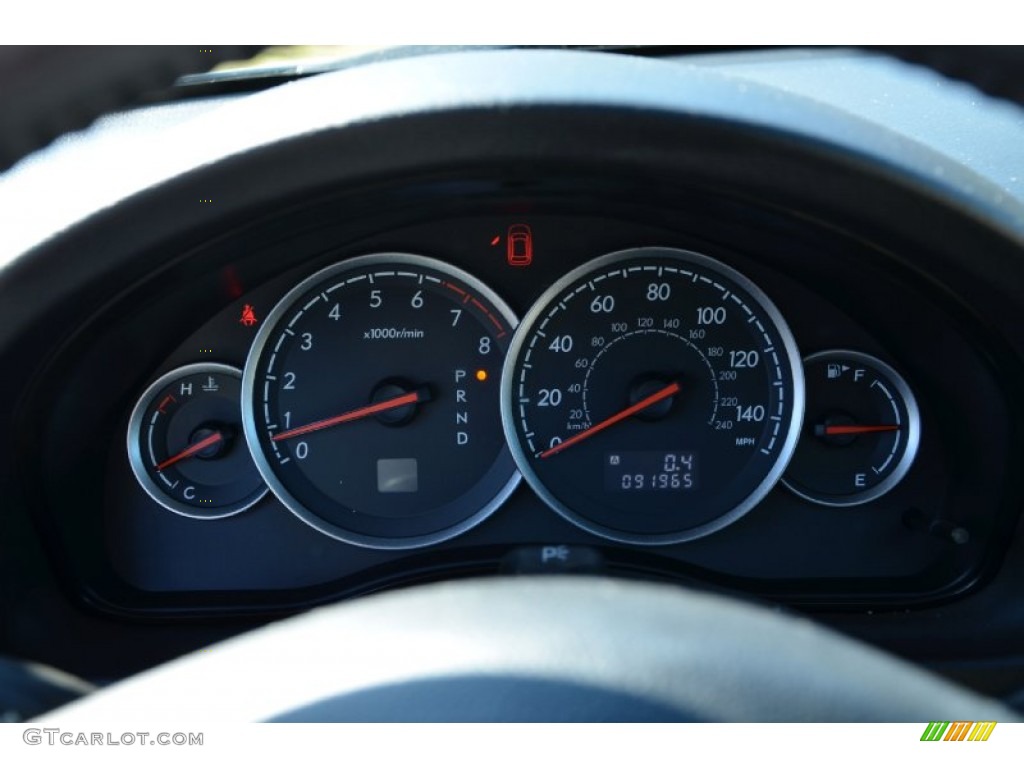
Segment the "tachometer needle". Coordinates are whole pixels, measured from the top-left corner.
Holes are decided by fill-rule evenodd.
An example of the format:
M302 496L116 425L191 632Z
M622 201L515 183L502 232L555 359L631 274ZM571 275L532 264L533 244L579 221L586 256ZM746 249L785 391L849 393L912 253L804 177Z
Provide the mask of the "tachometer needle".
M882 432L897 431L901 428L900 425L816 425L814 430L815 436L828 436L851 435Z
M639 412L679 392L681 388L677 382L673 382L643 399L596 424L583 431L577 433L570 438L559 444L552 446L539 454L539 458L544 459L556 454Z
M429 393L425 386L411 392L376 403L358 408L339 415L320 420L279 433L270 439L275 442L310 433L344 423L354 421L376 414L404 406L427 401L429 397Z
M217 431L189 446L177 454L156 465L156 470L159 472L212 446L224 440L225 436L223 432Z

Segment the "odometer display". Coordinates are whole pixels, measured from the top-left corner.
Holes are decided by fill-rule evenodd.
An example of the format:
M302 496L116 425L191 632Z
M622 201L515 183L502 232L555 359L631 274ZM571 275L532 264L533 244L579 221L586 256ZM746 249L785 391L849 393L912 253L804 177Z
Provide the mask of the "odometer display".
M605 468L605 489L612 492L623 491L633 492L656 491L688 491L696 489L698 480L696 455L692 453L687 453L656 451L628 451L611 453L606 456Z
M506 434L523 475L552 508L584 529L615 540L643 544L667 544L693 539L716 531L749 511L778 481L795 447L803 410L804 392L800 360L793 337L775 307L754 284L734 270L702 254L667 248L640 248L607 255L570 273L547 291L524 320L515 337L503 372L502 411Z
M393 549L423 546L450 538L483 520L510 494L519 478L502 433L498 404L500 369L515 326L515 317L502 301L474 277L433 259L405 254L374 254L345 261L309 277L286 295L270 314L251 351L243 379L244 428L257 465L272 491L301 519L330 536L362 546Z

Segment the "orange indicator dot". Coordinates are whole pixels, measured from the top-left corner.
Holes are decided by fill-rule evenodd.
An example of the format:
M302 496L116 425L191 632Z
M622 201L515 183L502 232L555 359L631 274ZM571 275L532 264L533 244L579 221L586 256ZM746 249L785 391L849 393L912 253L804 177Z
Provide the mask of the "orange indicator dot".
M475 376L477 380L481 382L485 381L488 377L487 371L483 369L476 370Z

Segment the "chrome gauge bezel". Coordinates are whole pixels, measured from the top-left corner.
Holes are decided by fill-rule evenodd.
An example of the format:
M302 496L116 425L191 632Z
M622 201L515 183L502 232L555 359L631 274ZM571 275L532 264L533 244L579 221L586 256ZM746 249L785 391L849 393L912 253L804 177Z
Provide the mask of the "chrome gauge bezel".
M518 319L509 306L487 285L466 271L434 258L409 253L381 252L349 258L321 269L298 283L281 298L264 320L247 357L242 380L242 420L244 433L256 466L269 488L287 509L299 519L328 537L360 547L381 550L406 550L422 548L449 540L475 527L493 514L509 497L520 482L520 473L514 470L509 478L488 503L455 524L426 534L394 538L369 535L343 528L324 520L294 496L280 480L262 448L259 425L256 416L256 380L258 364L274 335L280 321L302 295L318 284L347 272L388 265L416 267L434 270L448 275L466 285L485 299L499 312L511 331L517 327Z
M781 482L794 495L821 506L839 508L859 506L880 498L897 486L907 474L915 460L921 440L921 418L917 402L907 382L892 366L869 354L848 349L831 349L818 352L806 357L803 362L807 364L827 360L853 361L875 370L892 383L903 403L907 413L907 440L902 455L895 468L881 483L866 490L843 498L818 496L796 487L783 476Z
M579 528L602 538L624 544L658 546L677 544L698 539L718 531L740 519L758 504L778 483L796 449L802 425L805 393L801 357L794 337L778 308L758 286L737 270L705 254L675 247L650 246L627 249L605 254L574 269L560 278L538 298L521 322L508 351L503 369L501 395L502 422L510 449L526 482L548 506L563 518ZM719 274L743 290L771 322L785 355L785 368L792 383L793 404L788 421L782 428L782 446L769 470L753 491L738 504L707 523L683 530L664 534L635 533L603 526L568 506L555 496L532 468L532 458L522 445L517 430L513 389L520 355L533 334L535 325L549 313L551 307L570 287L588 276L613 266L643 256L675 259Z
M148 386L138 399L129 419L127 434L127 449L130 467L138 482L147 495L164 508L178 515L199 520L215 520L233 516L250 508L261 500L269 489L265 484L260 494L228 507L221 514L200 514L196 508L167 496L149 474L141 448L145 413L158 392L176 380L186 377L206 373L232 376L241 380L244 372L236 367L221 363L201 362L186 365L165 373Z

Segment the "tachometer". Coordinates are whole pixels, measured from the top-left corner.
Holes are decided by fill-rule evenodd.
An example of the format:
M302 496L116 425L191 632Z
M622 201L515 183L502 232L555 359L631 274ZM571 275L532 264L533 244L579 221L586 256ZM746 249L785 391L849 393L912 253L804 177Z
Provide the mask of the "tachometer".
M613 540L641 544L668 544L694 539L720 529L749 511L776 484L795 448L804 406L804 386L797 347L782 317L762 291L738 272L702 254L670 248L639 248L606 255L566 275L543 295L518 329L503 371L501 407L506 433L522 475L555 511L584 529Z
M511 493L519 477L503 436L498 405L500 368L517 320L496 294L466 273L426 257L388 253L355 258L320 271L290 291L272 311L256 339L246 365L242 392L245 432L258 467L270 488L299 518L332 537L363 546L392 549L422 546L450 538L482 521Z

